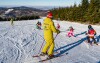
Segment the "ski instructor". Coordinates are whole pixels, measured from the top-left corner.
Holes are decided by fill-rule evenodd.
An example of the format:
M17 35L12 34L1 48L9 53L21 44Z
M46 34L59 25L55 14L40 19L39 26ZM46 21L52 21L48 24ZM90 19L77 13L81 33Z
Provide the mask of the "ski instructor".
M54 47L55 45L53 36L53 32L59 34L60 32L61 31L57 30L55 26L53 21L52 20L52 16L53 18L52 12L49 11L46 18L44 19L43 26L44 38L46 43L43 48L42 51L43 52L39 55L45 56L43 55L48 55L48 58L53 58L54 57L53 52L54 54Z

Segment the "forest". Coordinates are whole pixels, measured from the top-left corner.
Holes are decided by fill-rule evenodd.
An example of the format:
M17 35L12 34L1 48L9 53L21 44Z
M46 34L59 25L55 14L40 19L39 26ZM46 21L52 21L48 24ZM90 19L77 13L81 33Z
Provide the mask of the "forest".
M91 24L100 24L100 0L82 0L80 4L78 5L76 5L76 2L73 6L67 7L63 7L65 8L59 7L60 8L55 8L51 10L53 14L53 18L56 19L60 18L58 19L63 20L65 20L73 22L73 21L76 22L84 23Z

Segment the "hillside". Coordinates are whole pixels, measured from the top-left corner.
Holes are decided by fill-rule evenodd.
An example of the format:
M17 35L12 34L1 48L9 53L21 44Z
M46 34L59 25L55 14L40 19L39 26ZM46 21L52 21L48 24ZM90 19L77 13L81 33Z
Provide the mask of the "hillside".
M9 16L4 17L6 16L4 16L9 9L13 9L13 11L8 14L10 15L14 15L15 17L28 16L33 16L31 15L40 16L45 16L46 14L46 10L36 9L38 8L28 7L22 6L20 7L12 7L8 8L4 7L0 7L0 17L4 18L8 18Z
M14 26L12 26L11 27L10 22L6 21L7 22L0 22L0 63L38 63L40 62L36 62L40 60L40 58L34 58L31 56L36 55L39 53L40 53L40 49L41 45L44 41L45 44L43 37L43 30L40 30L36 29L36 25L37 21L43 22L44 17L40 19L34 20L23 21L25 20L21 21L16 21L14 22ZM93 46L89 45L85 42L86 40L86 36L84 32L87 31L87 27L88 25L81 24L72 22L65 21L61 21L53 20L55 24L56 27L57 23L59 23L61 27L60 29L61 33L57 35L57 37L55 39L55 52L58 52L57 55L63 55L63 56L49 60L43 63L100 63L100 46L94 45ZM75 30L74 33L76 37L70 37L70 38L66 36L67 32L68 31L64 31L70 27L68 26L73 26ZM100 43L100 26L94 25L93 24L93 28L97 31L96 39L97 37L97 42ZM54 38L56 35L56 33L54 33ZM42 57L41 59L43 59Z

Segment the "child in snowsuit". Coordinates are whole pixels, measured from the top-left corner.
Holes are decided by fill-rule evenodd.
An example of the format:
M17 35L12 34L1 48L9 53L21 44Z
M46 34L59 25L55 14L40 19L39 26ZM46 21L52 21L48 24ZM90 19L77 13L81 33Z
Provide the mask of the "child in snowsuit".
M60 29L60 26L58 22L57 25L57 29Z
M74 36L73 31L74 33L74 30L72 26L70 26L68 30L69 31L67 35L69 37Z
M41 22L38 21L36 25L37 29L41 29Z
M88 32L86 33L87 37L88 43L90 43L90 39L93 39L94 43L94 44L98 45L94 37L96 35L96 31L93 29L91 25L88 25ZM92 43L91 44L92 46Z

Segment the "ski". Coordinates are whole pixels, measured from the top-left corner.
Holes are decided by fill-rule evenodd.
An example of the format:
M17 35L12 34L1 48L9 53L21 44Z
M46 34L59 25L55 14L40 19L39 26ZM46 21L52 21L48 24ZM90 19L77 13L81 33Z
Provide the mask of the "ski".
M42 62L55 58L55 57L51 58L47 58L43 60L38 61L41 62Z
M92 46L97 45L95 46L100 46L100 44L90 43L89 43L86 41L84 42L88 44L87 48L88 47L90 46L88 45Z
M59 57L69 54L67 53L59 56L55 56L52 58L47 58L39 61L39 62L43 62L49 60Z
M100 46L100 42L99 44L92 44L93 47L93 45Z
M39 57L41 55L33 55L32 57L34 58L35 57Z
M31 57L35 58L35 57L46 56L44 55L34 55Z
M84 43L86 46L88 50L90 48L90 44L86 41Z
M35 55L31 56L34 58L35 57L39 57L43 55L41 55L37 54L39 55ZM53 52L56 54L60 53L56 51L57 52Z
M100 43L97 45L100 46Z
M54 58L59 57L61 56L56 56L52 58L47 58L39 61L39 62L43 62Z

